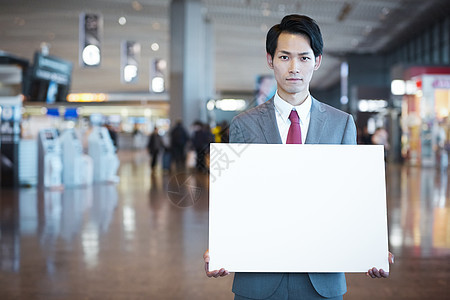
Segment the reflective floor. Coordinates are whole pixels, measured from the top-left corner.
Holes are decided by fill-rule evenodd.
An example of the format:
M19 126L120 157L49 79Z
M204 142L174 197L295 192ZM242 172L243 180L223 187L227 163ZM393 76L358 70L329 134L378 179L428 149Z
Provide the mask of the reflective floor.
M62 191L43 191L33 188L0 191L0 299L232 299L231 286L233 276L217 279L209 279L204 275L202 255L207 246L208 222L208 177L201 174L189 177L186 187L190 197L186 200L176 188L178 182L185 182L186 176L166 174L159 170L151 173L146 152L119 152L121 163L119 184L97 184L90 188L66 189ZM387 188L390 249L396 256L389 279L370 279L362 274L347 274L348 291L343 299L450 299L450 205L448 172L426 169L387 165Z

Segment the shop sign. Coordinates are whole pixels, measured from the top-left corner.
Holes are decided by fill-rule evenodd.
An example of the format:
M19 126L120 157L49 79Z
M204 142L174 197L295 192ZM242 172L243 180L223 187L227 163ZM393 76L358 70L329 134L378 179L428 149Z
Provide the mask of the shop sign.
M450 89L450 78L437 78L439 79L435 79L432 84L433 88L438 89Z

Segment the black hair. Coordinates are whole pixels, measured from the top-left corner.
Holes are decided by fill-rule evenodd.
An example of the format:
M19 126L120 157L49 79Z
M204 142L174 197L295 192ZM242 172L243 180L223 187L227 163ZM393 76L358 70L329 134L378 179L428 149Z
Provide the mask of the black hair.
M288 15L283 18L280 24L276 24L268 31L266 39L266 50L271 56L273 59L277 46L278 38L281 33L285 32L293 34L298 34L303 35L309 38L310 44L315 56L316 57L322 54L323 48L323 44L322 35L320 29L318 25L314 20L307 16L303 15L291 14L293 15Z

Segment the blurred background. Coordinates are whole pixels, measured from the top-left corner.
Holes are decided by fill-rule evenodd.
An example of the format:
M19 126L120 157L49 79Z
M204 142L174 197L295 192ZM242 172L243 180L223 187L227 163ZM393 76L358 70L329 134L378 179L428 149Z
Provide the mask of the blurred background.
M447 299L450 276L450 225L448 163L450 144L450 2L445 0L293 0L275 1L253 0L74 0L62 1L0 0L0 184L0 298L5 299L142 299L232 299L231 276L211 281L204 276L202 254L207 247L209 143L228 142L228 126L234 116L271 98L276 91L276 83L266 62L265 39L267 31L285 15L295 13L308 15L318 22L324 38L324 53L321 67L314 75L310 87L311 95L321 101L352 114L357 124L358 144L383 144L385 151L389 237L390 249L397 256L389 280L372 281L361 274L348 274L348 299L365 299L377 296L382 299Z

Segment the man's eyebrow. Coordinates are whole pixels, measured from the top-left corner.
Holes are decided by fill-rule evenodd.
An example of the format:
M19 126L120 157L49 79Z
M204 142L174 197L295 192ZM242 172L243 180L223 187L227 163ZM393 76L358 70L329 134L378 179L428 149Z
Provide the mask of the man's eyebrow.
M307 52L303 52L296 54L300 56L305 55L309 55L312 53L309 51L305 51ZM282 54L286 54L288 55L292 54L291 52L284 50L283 50L278 51Z

